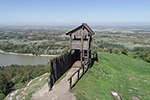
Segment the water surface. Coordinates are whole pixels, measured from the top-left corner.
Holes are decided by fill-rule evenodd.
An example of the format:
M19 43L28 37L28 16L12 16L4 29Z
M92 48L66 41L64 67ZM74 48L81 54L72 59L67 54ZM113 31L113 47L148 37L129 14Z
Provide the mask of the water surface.
M5 66L13 64L24 65L29 65L27 64L32 65L43 64L47 64L47 63L50 58L51 57L45 57L41 56L43 57L39 56L31 56L17 55L6 54L0 53L0 66Z

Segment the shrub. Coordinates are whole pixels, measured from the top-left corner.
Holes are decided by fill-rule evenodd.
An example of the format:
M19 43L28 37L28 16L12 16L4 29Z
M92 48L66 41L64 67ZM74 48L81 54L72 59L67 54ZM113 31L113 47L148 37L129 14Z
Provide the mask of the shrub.
M113 53L118 54L119 54L119 49L115 48L113 49Z
M142 52L138 51L134 54L137 55L138 55Z
M150 64L150 51L146 51L140 52L139 51L134 54L134 58L140 57L141 58L145 61L149 62Z
M109 47L108 50L109 53L112 53L113 49L112 47Z
M3 100L6 96L2 93L0 93L0 100Z
M145 59L147 57L147 53L143 52L138 55L143 59Z
M146 57L145 60L150 63L150 55Z
M122 48L121 53L125 55L127 55L128 51L126 48Z

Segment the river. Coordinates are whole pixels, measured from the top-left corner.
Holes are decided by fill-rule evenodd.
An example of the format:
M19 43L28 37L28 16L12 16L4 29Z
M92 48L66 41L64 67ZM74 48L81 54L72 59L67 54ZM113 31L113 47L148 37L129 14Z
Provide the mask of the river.
M8 54L0 53L0 66L5 66L13 64L24 65L28 65L26 64L32 65L43 64L47 64L48 60L49 62L50 57L38 56L31 56L17 55Z

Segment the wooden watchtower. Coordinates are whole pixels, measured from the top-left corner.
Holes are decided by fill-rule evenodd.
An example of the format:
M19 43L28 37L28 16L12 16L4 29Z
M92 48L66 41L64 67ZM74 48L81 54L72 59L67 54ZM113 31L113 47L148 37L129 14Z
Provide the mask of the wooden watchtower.
M86 62L91 60L91 49L92 35L96 34L92 31L92 29L85 23L81 23L83 24L78 27L66 33L66 35L70 35L70 51L75 50L75 52L80 52L80 57L79 61L77 62L81 61L80 62L81 65Z

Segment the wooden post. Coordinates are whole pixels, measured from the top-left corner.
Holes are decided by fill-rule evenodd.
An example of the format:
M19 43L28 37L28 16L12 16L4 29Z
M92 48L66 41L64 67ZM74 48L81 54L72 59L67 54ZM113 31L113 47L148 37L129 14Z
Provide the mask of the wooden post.
M81 65L82 67L82 65L83 58L82 53L84 51L80 50L80 55Z
M70 52L72 49L72 35L70 35Z
M70 90L72 87L72 76L70 79Z
M79 78L80 70L78 70L77 80L79 80Z
M76 39L76 35L74 35L74 39Z
M81 60L81 65L82 67L83 55L83 33L82 28L80 32L81 34L81 46L80 50L81 54L80 56Z
M84 73L84 65L83 67L83 75Z
M87 54L88 60L89 62L89 57L90 57L89 53L91 52L89 52L90 46L90 36L88 36L88 45Z

